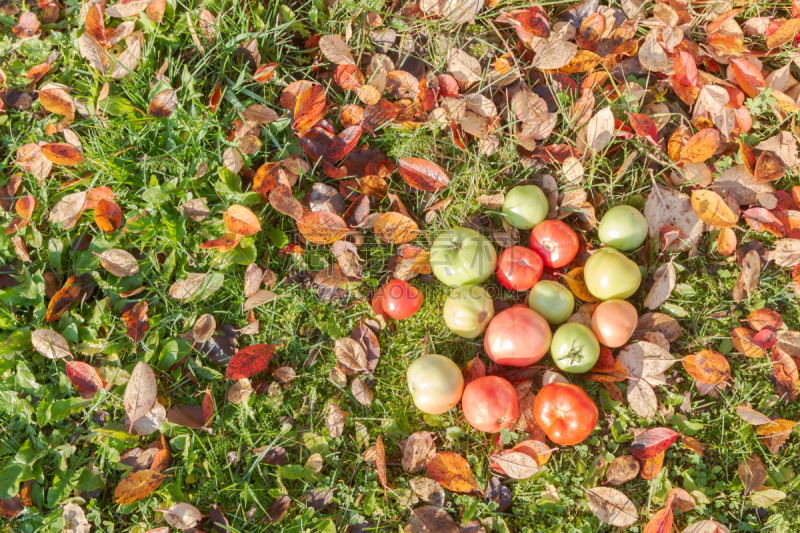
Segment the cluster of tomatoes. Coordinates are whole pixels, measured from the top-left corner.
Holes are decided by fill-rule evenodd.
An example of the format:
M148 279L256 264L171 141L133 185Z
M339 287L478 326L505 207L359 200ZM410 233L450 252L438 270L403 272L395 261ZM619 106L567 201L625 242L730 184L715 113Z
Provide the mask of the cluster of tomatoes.
M460 336L472 339L484 333L484 348L488 357L498 365L525 367L535 364L549 353L558 369L579 375L592 369L598 361L601 344L609 348L622 347L630 338L638 325L638 315L634 306L625 300L636 292L641 282L640 268L624 254L643 245L648 233L648 223L639 211L628 205L615 206L604 215L598 228L598 238L605 245L590 256L584 267L584 281L589 292L601 302L594 309L589 327L578 322L567 322L574 310L574 298L569 289L555 281L540 279L547 268L552 272L570 264L577 255L580 245L577 233L562 220L546 220L549 207L543 191L533 184L513 187L505 197L501 212L507 223L520 230L531 230L529 247L515 246L505 249L499 257L490 241L473 229L459 228L445 232L433 242L430 257L433 273L441 282L454 287L442 310L447 327ZM461 371L453 361L441 355L432 354L417 359L407 370L408 385L417 408L428 414L441 414L461 402L465 418L476 430L493 433L513 426L518 416L518 399L514 386L502 377L486 376L472 380L465 386ZM580 386L554 380L537 393L534 405L534 416L551 441L559 445L574 445L588 437L598 421L598 407ZM393 280L381 289L379 296L385 315L402 320L412 315L422 306L422 292L402 280ZM526 304L517 304L495 315L492 297L480 284L494 273L505 288L518 291L530 291Z

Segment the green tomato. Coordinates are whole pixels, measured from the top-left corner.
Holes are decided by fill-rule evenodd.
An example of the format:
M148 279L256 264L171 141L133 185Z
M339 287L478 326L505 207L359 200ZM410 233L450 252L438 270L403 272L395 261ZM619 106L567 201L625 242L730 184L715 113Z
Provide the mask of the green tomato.
M523 185L512 188L506 195L502 208L502 212L505 216L508 223L512 226L519 229L527 230L531 229L538 224L546 219L549 209L549 203L543 191L538 187L534 185Z
M483 333L489 323L494 316L494 306L492 298L486 290L476 285L454 288L443 306L443 316L446 324L453 332L462 337L469 338L474 338Z
M497 254L491 242L476 231L465 228L456 228L444 232L436 238L431 248L430 261L434 275L444 284L454 287L481 283L490 277L494 271L497 260Z
M641 284L641 274L637 265L622 253L611 247L604 247L592 254L585 264L584 273L585 282L590 293L600 300L619 299L625 299L634 294Z
M558 282L547 280L543 280L535 284L528 298L528 306L545 318L550 325L555 325L563 323L572 315L574 308L574 298L572 293L568 289Z
M573 373L584 373L590 370L597 362L600 352L600 346L596 337L590 329L581 323L568 323L561 326L555 333L552 340L550 350L553 360L561 370Z
M632 206L624 205L612 207L602 218L598 230L598 237L601 242L620 251L628 251L636 249L644 243L648 233L648 223L642 214Z

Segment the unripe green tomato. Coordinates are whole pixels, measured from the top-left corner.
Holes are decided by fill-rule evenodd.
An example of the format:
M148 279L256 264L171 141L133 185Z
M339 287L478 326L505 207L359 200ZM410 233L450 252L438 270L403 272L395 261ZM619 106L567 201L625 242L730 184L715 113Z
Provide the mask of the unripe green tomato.
M568 289L558 282L547 280L543 280L534 285L528 298L528 306L545 318L550 325L555 325L563 323L572 315L574 308L574 296Z
M492 298L486 290L477 285L468 285L453 289L446 301L443 308L443 316L446 324L453 332L462 337L469 338L474 338L482 334L491 320L494 316L494 306Z
M506 195L501 211L505 216L506 221L512 226L518 229L529 230L546 219L549 209L549 203L543 191L538 187L534 185L523 185L521 186L513 187Z
M585 264L584 275L586 285L590 293L600 300L619 299L625 299L634 294L641 284L641 274L637 265L622 253L611 247L604 247L592 254Z
M444 356L436 354L429 354L418 359L411 364L407 371L407 380L409 389L416 407L421 411L428 414L441 414L458 404L461 398L463 387L463 377L459 368L453 361Z
M554 334L550 350L553 360L561 370L573 373L584 373L590 370L597 362L600 352L600 345L592 330L582 324L573 322L562 325Z
M481 283L490 277L494 271L497 260L497 253L490 241L476 231L466 228L456 228L445 231L436 238L431 248L430 261L434 275L441 282L452 287Z
M599 240L605 244L621 251L628 251L636 249L644 243L648 234L648 223L642 214L632 206L620 205L612 208L602 216L598 229Z

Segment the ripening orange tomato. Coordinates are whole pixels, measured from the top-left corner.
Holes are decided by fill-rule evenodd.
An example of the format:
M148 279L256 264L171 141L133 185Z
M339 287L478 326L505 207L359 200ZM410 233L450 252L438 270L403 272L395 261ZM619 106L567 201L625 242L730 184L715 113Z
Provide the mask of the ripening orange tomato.
M634 306L625 300L614 299L603 302L595 308L591 321L591 328L600 343L610 348L621 347L628 341L638 325L638 315Z
M497 376L484 376L470 382L465 388L461 399L463 412L468 423L477 430L489 433L495 433L512 426L518 417L518 399L515 388L506 380Z

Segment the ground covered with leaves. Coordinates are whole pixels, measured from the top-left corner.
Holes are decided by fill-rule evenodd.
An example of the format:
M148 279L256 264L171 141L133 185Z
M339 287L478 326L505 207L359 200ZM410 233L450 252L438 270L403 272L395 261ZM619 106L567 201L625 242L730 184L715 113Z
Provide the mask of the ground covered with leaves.
M0 6L3 158L0 252L0 530L20 532L314 531L505 532L659 532L798 531L800 311L800 189L798 181L800 3L596 1L537 6L514 0L436 0L178 3L171 0L129 0L122 3L37 1ZM583 283L583 265L598 242L596 226L608 208L625 203L642 211L650 227L646 244L628 255L640 265L644 283L630 299L639 312L639 327L626 347L608 351L587 375L554 373L549 356L530 368L497 367L483 352L483 341L459 338L444 325L441 308L450 290L430 274L429 245L445 229L468 225L490 238L498 250L529 240L500 214L505 192L523 182L542 187L554 217L579 230L582 249L571 265L544 275L565 284L577 298L572 322L588 323L596 302ZM405 384L408 365L425 353L445 354L460 366L467 381L489 373L507 378L519 397L519 419L513 429L491 436L471 429L458 406L442 416L417 412ZM530 414L536 393L544 384L567 379L584 387L600 409L599 425L589 438L575 447L553 447ZM404 321L389 320L371 298L391 277L410 281L425 294L421 310ZM528 296L505 289L492 277L486 284L498 312Z

